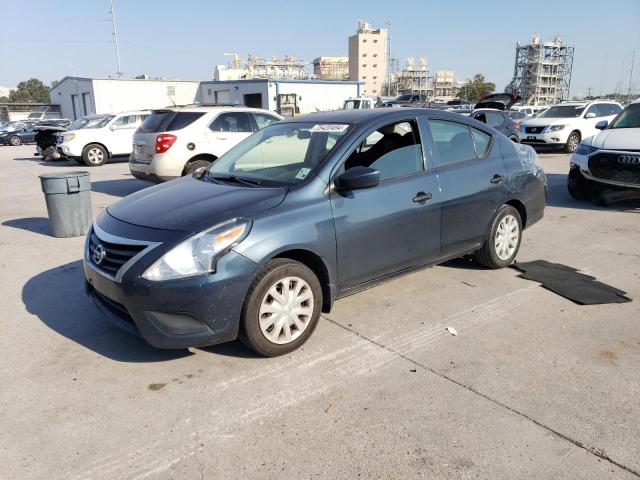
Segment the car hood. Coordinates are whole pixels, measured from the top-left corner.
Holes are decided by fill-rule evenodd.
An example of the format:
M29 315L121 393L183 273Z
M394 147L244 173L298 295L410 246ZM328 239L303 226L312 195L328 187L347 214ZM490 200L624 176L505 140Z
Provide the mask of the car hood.
M585 142L593 146L601 149L622 150L640 150L640 128L619 128L617 129L607 129L590 138Z
M256 188L214 183L189 176L141 190L106 208L109 214L119 220L132 224L151 228L189 232L198 232L230 219L238 217L250 218L256 214L279 205L286 196L287 188Z
M576 118L532 118L525 121L521 123L521 125L528 126L536 126L559 125L565 125L571 122L576 120Z

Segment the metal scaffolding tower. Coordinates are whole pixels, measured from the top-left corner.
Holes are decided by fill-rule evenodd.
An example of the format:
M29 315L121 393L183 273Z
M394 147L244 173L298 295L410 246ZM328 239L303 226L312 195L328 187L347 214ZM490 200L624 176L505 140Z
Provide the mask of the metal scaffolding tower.
M562 37L558 35L550 42L541 42L539 35L534 35L530 44L517 44L513 79L510 85L509 90L520 95L526 104L535 105L551 105L569 99L569 94L574 52L574 47L564 45Z

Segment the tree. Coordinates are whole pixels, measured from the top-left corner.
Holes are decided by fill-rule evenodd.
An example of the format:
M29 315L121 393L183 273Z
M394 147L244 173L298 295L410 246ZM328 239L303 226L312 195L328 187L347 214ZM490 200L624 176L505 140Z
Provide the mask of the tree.
M0 97L0 103L49 103L50 101L49 89L38 79L33 78L26 81L20 82L15 89L10 91L8 96Z
M459 90L459 98L467 100L471 102L476 103L484 96L494 91L496 87L494 82L486 82L484 75L478 73L471 79L466 82Z

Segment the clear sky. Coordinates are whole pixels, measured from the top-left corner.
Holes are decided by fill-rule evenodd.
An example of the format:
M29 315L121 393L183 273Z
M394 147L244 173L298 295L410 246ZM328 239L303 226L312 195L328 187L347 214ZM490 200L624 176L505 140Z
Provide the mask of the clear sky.
M238 52L244 59L249 53L263 57L292 55L310 62L320 55L347 55L349 35L355 32L359 18L366 19L376 27L391 24L391 55L399 58L402 66L406 57L427 57L430 71L453 68L461 81L480 71L501 90L512 77L516 41L528 42L535 32L547 40L560 33L567 43L576 46L571 95L585 95L589 86L594 94L613 91L621 81L626 91L629 80L631 50L637 50L633 81L640 91L640 0L494 0L431 0L394 2L389 0L254 1L174 0L114 0L124 77L146 73L154 77L201 80L213 78L214 65L227 62L223 52ZM108 0L0 0L0 87L14 86L20 81L34 76L48 82L68 75L105 77L117 71L108 12Z

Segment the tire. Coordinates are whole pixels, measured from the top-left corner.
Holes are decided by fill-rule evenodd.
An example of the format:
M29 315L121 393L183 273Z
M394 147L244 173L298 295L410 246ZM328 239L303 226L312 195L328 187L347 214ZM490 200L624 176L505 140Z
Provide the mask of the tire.
M319 320L323 300L320 282L314 273L303 264L289 259L271 259L259 270L247 293L242 311L239 339L249 348L258 354L267 357L273 357L290 353L304 344L314 331ZM297 288L300 292L296 300L287 301L288 296L284 295L281 302L278 298L285 288L295 294ZM305 314L291 315L297 309ZM286 287L283 280L287 280Z
M490 232L481 249L475 253L476 260L482 265L488 268L495 269L507 267L512 264L518 252L521 243L522 235L522 221L519 212L513 207L509 205L503 205L495 216L491 226ZM505 238L505 234L510 236L515 233L516 237Z
M212 162L210 162L206 160L197 160L187 164L187 165L184 172L184 175L190 175L194 173L198 170L202 168L206 168L211 165Z
M88 144L84 149L82 155L82 159L85 165L92 167L102 166L106 162L108 158L108 153L106 149L102 146L98 144Z
M576 131L572 131L567 140L567 142L564 149L566 153L573 153L576 149L581 139L580 133Z
M577 200L584 201L594 201L606 188L584 177L578 168L571 168L567 177L567 189L571 197Z
M22 141L20 137L16 136L12 136L10 137L9 137L8 141L11 146L18 146L22 144Z

